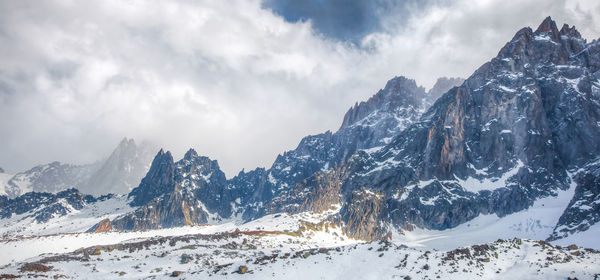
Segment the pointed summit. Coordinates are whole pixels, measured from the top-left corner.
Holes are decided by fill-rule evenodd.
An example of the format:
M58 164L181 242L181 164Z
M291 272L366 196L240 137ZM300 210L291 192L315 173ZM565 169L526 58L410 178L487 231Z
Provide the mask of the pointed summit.
M545 33L551 33L549 34L553 41L559 42L560 40L560 34L557 27L556 22L552 20L550 16L548 16L539 26L535 32L537 35Z
M120 142L119 146L120 145L127 145L133 143L135 143L133 138L131 139L126 138L128 137L124 137Z
M186 160L191 160L196 157L198 157L198 155L196 151L192 148L191 148L185 153L184 158Z
M561 35L568 36L573 38L577 38L581 39L582 38L581 35L575 27L576 26L571 27L567 24L564 24L561 29L560 32Z
M137 145L134 139L123 138L111 154L95 173L80 187L80 190L93 195L99 195L108 193L125 194L130 192L132 188L138 186L141 180L147 172L154 155L155 148L150 144Z
M552 20L550 16L549 16L544 19L544 20L538 27L536 31L536 33L547 32L554 31L552 30L557 30L558 32L557 27L555 21Z
M375 111L381 110L386 111L393 111L399 107L407 108L411 107L416 108L422 106L421 102L425 95L425 89L422 87L417 85L415 80L407 78L403 76L397 76L387 82L385 87L379 91L365 102L360 102L349 109L345 115L340 129L343 129L362 120Z
M133 206L139 206L145 204L153 199L173 190L175 185L174 180L174 163L172 155L169 151L165 152L162 147L155 157L149 170L145 177L142 180L139 186L135 188L129 193L129 197L134 197L130 204Z

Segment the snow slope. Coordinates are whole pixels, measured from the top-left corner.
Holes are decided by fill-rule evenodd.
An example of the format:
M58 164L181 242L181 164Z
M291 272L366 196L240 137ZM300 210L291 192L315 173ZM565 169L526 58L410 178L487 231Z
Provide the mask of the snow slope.
M315 215L310 215L306 213L294 215L282 214L269 215L259 219L243 224L232 222L216 225L188 226L146 231L88 233L84 232L93 225L86 219L90 217L89 213L74 213L82 216L78 223L74 223L72 229L78 228L71 233L53 234L34 236L23 236L0 239L0 252L6 252L0 255L0 266L13 262L20 261L42 254L53 253L66 253L82 247L97 245L104 245L163 236L179 236L193 234L215 234L239 230L244 231L285 231L292 232L298 230L306 218L313 219ZM331 241L327 235L323 236L318 232L310 237L330 246L338 245L341 243ZM62 230L67 229L67 225L63 227L57 220L56 227ZM70 226L73 219L65 218ZM26 231L27 232L37 230L36 226ZM347 240L352 244L359 241ZM338 232L338 236L342 236L342 232ZM0 228L4 227L0 223Z
M481 215L470 221L453 228L441 231L417 229L411 232L407 231L394 235L394 242L416 247L423 247L441 250L447 250L478 243L492 242L500 238L512 238L516 237L537 240L544 240L550 236L559 218L573 196L575 186L574 182L568 190L560 191L553 197L547 197L535 201L533 206L525 210L502 217L495 215ZM596 242L595 244L586 243L585 245L600 250L600 243ZM573 242L582 246L579 242ZM573 241L577 241L576 237Z
M598 249L600 248L600 224L593 224L588 230L582 232L578 232L570 235L566 237L552 242L554 244L566 246L572 244L576 244L580 246Z
M307 279L508 279L564 279L571 276L580 279L591 279L600 272L600 254L596 251L575 247L564 248L554 247L545 243L519 239L505 240L448 251L433 251L397 246L389 242L376 242L356 244L346 244L331 231L319 233L330 240L338 242L339 246L328 246L315 240L309 236L292 236L284 234L268 234L238 233L151 238L136 242L84 248L66 254L42 256L28 259L26 263L13 263L0 267L3 273L21 277L29 271L45 277L63 277L73 279L170 279L175 276L181 279Z

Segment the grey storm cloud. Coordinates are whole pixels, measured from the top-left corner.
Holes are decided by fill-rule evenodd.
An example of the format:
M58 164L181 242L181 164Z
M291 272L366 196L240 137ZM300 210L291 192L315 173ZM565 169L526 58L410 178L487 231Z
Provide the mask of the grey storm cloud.
M560 23L575 25L590 41L600 35L600 2L575 0L555 1L536 0L516 1L487 0L479 1L434 1L416 5L406 2L375 1L379 6L364 6L354 0L339 19L332 18L339 1L330 1L329 12L319 13L309 7L296 7L298 14L290 17L290 1L263 2L256 0L190 1L37 1L0 1L0 166L13 173L38 164L56 160L74 163L91 162L107 155L123 136L152 141L180 156L190 147L219 161L229 177L241 170L270 165L278 153L294 148L303 136L337 129L344 113L354 102L368 98L394 76L404 75L429 88L439 76L468 76L480 65L494 56L519 28L526 26L536 27L548 14ZM340 28L362 14L364 20L348 28Z
M294 0L267 0L263 2L263 7L270 9L277 14L282 16L289 22L305 21L310 20L314 29L325 36L344 41L359 42L366 35L373 32L378 32L382 30L382 19L389 17L393 17L396 23L402 23L409 17L408 13L410 9L422 8L433 1L401 0L374 0L370 1L358 0L306 0L302 1Z

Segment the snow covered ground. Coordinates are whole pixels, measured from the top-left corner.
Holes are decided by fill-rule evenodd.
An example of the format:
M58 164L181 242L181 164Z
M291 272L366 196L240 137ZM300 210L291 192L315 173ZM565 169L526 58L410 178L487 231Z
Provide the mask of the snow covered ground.
M20 261L43 254L52 253L67 253L83 247L98 245L105 245L123 242L127 242L155 237L178 236L194 234L215 234L229 232L233 232L238 229L242 231L284 231L293 232L299 229L302 221L314 219L314 215L304 213L296 215L280 214L271 215L243 224L233 222L217 225L190 226L145 231L89 233L83 232L94 224L85 224L86 218L82 218L84 225L79 232L58 234L51 234L35 236L23 236L11 238L0 239L0 251L5 253L0 255L0 266ZM329 246L339 245L336 238L332 241L327 235L322 236L320 232L316 232L311 238ZM359 242L354 240L350 243ZM339 231L339 236L343 235Z
M589 248L600 249L600 224L597 223L591 226L588 230L570 235L565 238L560 239L552 242L553 244L566 246L572 244L576 244L583 247Z
M516 239L506 240L449 251L428 250L397 245L385 241L362 243L342 238L338 229L330 228L326 231L307 230L300 235L292 235L279 233L239 232L220 234L201 234L165 237L141 238L136 241L106 246L96 246L79 249L67 254L49 254L0 267L2 273L17 276L36 275L46 277L62 277L72 279L169 279L176 276L180 279L289 279L509 279L564 279L569 276L581 279L591 279L600 272L600 255L597 251L574 247L555 247L543 242Z

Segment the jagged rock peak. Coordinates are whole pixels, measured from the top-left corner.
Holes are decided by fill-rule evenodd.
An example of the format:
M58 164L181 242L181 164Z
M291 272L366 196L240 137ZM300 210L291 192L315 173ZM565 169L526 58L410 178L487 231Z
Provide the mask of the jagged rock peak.
M130 139L126 137L124 137L120 142L119 146L127 146L133 144L135 144L135 142L133 138Z
M538 27L536 31L536 33L549 32L556 33L554 32L558 33L558 29L556 24L554 20L552 20L550 16L547 16L543 21Z
M122 139L109 158L112 158L121 156L132 153L135 154L137 147L136 143L133 139L129 139L125 137L125 138Z
M385 87L382 91L383 95L389 98L403 98L407 101L413 101L414 94L411 94L420 89L424 90L425 89L417 85L414 79L410 79L403 76L396 76L387 82Z
M149 170L145 177L142 180L139 186L135 188L130 192L129 197L134 197L130 204L133 206L139 206L145 204L153 199L173 190L175 185L174 180L174 162L170 151L165 152L162 147L155 157Z
M364 118L374 111L377 110L392 110L401 107L420 107L422 104L422 100L425 96L425 89L422 87L417 85L415 80L407 78L403 76L397 76L387 82L385 88L380 90L365 102L355 103L355 105L349 109L345 115L340 129L347 127Z
M581 35L575 27L575 26L570 27L568 24L564 24L561 29L560 32L561 35L563 35L576 38L582 38Z
M575 27L571 27L567 24L563 25L560 31L558 29L555 20L554 22L549 15L539 26L535 32L536 35L545 34L549 34L553 41L560 42L561 36L567 36L573 38L582 39L581 34L577 31Z
M201 156L192 148L190 148L185 154L183 159L182 160L182 161L176 163L176 165L180 166L182 165L186 165L192 162L197 166L202 167L202 169L209 170L220 170L220 168L217 160L213 160L206 156Z
M192 148L191 148L185 153L184 158L186 160L192 160L194 158L198 157L198 155L196 151Z
M499 52L497 58L503 60L510 64L510 70L523 72L528 67L541 64L547 64L564 65L571 57L580 53L585 47L586 41L582 38L577 30L566 25L562 28L562 33L557 30L556 23L548 16L542 23L534 33L529 27L524 28L517 32L511 41L506 44ZM594 62L596 60L589 57L585 56L576 58ZM487 69L489 66L484 65L483 69Z
M166 151L166 152L161 148L153 160L150 170L148 173L152 173L152 171L157 171L157 168L159 168L163 165L166 165L174 163L172 155L170 151Z
M5 170L4 169L0 167L0 173L5 173Z

